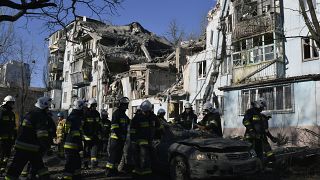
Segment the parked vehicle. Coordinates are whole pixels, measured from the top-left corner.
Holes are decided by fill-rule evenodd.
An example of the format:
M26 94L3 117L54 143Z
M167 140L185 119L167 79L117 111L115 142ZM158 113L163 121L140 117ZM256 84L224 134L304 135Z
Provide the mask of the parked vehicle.
M170 124L165 124L164 132L160 140L153 142L153 148L154 152L153 163L154 171L159 171L169 173L172 180L198 179L214 177L220 177L237 176L253 174L260 170L261 166L260 160L256 156L255 151L250 148L250 144L244 141L221 138L219 138L213 135L203 131L193 130L185 130L178 126Z

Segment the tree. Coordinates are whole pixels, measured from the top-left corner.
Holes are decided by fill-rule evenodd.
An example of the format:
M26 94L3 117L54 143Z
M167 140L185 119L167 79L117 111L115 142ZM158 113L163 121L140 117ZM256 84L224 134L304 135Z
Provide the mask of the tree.
M311 37L316 43L319 49L320 47L320 26L319 21L317 17L314 5L314 0L299 0L300 7L301 11L301 13L305 21L307 27L311 35ZM308 11L306 10L307 8L308 10Z
M8 58L14 51L15 39L14 28L12 23L0 23L0 59L0 63L4 63Z
M6 21L13 22L23 17L41 19L50 27L57 25L64 26L77 16L79 7L83 10L92 13L92 15L98 16L101 20L101 16L108 14L113 14L117 8L123 0L67 0L23 0L19 1L7 0L0 0L0 8L8 9L7 13L0 14L0 22L4 22Z
M168 29L168 33L167 31L166 36L171 43L176 47L178 46L183 39L185 34L184 30L180 27L179 26L176 20L175 19L173 20L169 23Z

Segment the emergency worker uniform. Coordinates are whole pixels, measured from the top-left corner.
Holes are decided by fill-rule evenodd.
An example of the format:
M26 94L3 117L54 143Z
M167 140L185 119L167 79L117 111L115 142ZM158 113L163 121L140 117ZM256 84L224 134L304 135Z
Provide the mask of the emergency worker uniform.
M94 109L88 109L85 114L84 116L85 118L83 123L84 149L85 166L89 165L88 164L89 158L90 158L92 167L97 165L97 154L99 142L100 141L99 136L101 136L101 128L102 130L100 115L98 111Z
M11 150L14 143L16 134L15 123L15 115L13 112L11 107L5 104L0 107L0 164L1 172L4 172L6 168L8 159L9 158L11 154Z
M197 122L197 115L191 110L189 113L185 111L179 115L180 116L174 119L174 123L179 124L185 129L189 130L193 128L193 124L196 124Z
M27 114L23 121L19 131L15 145L15 152L13 160L7 172L6 178L7 180L12 179L18 179L25 165L29 162L35 172L36 172L40 179L49 179L49 174L48 170L44 165L42 158L42 152L46 151L50 145L51 141L49 137L49 123L52 119L48 114L46 109L41 109L37 107L34 110Z
M107 170L107 175L111 176L113 174L117 173L117 168L121 160L123 154L123 150L126 139L128 128L129 123L129 119L125 112L127 110L123 109L117 108L112 115L110 139L108 149L108 155L109 153L108 161L106 166Z
M213 112L209 111L203 118L200 122L199 124L202 126L204 126L207 131L213 134L215 134L219 137L223 137L221 125L221 120L219 112Z
M152 142L154 138L156 129L156 122L158 121L157 116L150 111L150 114L147 115L143 114L136 115L132 120L130 127L130 135L131 141L134 147L134 154L133 154L135 162L135 167L133 171L133 173L137 175L138 177L142 177L147 176L152 174L151 163L151 152Z
M252 145L257 154L258 158L260 158L263 163L264 156L264 152L268 161L271 163L276 160L272 150L267 138L269 136L272 141L276 141L276 138L273 137L268 130L268 118L260 112L259 111L258 109L253 107L253 108L248 109L244 115L243 124L246 128L244 139L250 142Z
M107 152L108 142L110 134L111 126L111 122L108 117L106 117L102 116L101 123L102 121L101 125L102 129L101 134L101 151L102 153L106 153Z
M64 149L65 133L65 129L66 119L63 119L59 121L57 127L56 134L57 138L58 150L58 156L60 157L64 157Z
M64 145L66 162L65 167L63 179L80 179L81 177L81 158L79 152L83 150L82 143L82 121L84 120L83 115L83 110L73 109L71 113L68 117L66 121L65 128L66 136Z

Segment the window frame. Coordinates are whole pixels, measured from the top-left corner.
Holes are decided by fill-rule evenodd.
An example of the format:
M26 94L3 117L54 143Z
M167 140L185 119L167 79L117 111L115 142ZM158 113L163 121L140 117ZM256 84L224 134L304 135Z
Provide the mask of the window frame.
M97 96L97 86L95 85L93 86L92 87L92 94L91 92L92 98L96 98Z
M197 62L197 67L196 65L197 69L197 79L202 80L200 79L205 79L207 75L207 62L208 61L205 60ZM200 65L201 67L201 73L200 70ZM204 65L205 63L205 67Z
M63 103L67 103L67 98L68 94L69 93L65 92L63 94Z
M244 89L240 91L240 100L239 105L240 103L239 113L240 115L244 115L247 109L251 108L252 97L250 93L255 92L254 96L255 100L261 97L261 90L265 89L272 88L273 109L265 109L264 111L276 113L290 113L294 112L294 88L293 84L280 84L282 85L267 86L254 88ZM282 89L282 109L277 108L278 102L281 101L277 99L277 88L281 87ZM290 87L290 95L286 95L286 88L287 88ZM246 93L248 98L247 102L243 101L244 95ZM268 105L269 103L269 98L265 98L267 102ZM287 103L287 98L291 98L289 99ZM291 106L288 109L287 106Z
M319 60L319 49L316 44L314 40L309 37L303 37L305 38L301 38L301 42L302 60L304 62L316 60ZM310 48L309 47L310 58L305 58L305 40L309 39L307 40L309 40L309 44ZM313 49L314 47L316 51L318 56L316 58L314 55Z
M68 82L69 78L69 71L65 71L65 77L64 78L65 82Z

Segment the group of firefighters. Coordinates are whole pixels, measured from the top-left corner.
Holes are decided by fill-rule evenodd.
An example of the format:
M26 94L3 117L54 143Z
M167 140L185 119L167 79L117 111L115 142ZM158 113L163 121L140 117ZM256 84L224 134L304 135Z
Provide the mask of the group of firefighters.
M151 163L152 151L152 141L156 139L160 139L163 132L164 124L168 123L165 118L165 109L159 109L156 116L153 111L153 105L147 100L143 101L137 108L134 116L131 121L126 114L130 100L125 96L116 100L116 108L113 112L111 122L108 118L108 114L106 110L102 110L101 114L96 110L97 106L97 100L91 99L87 102L80 99L74 101L72 111L65 120L63 113L58 113L58 122L56 127L49 109L52 99L48 97L42 97L38 99L33 110L27 113L20 122L18 130L16 130L15 117L13 110L15 99L11 96L6 96L0 110L0 163L1 173L5 173L5 180L17 179L24 174L30 179L49 179L49 172L43 161L44 155L49 151L54 139L58 147L58 156L66 160L63 176L60 179L81 179L81 172L82 164L85 169L90 167L95 168L98 164L98 159L99 151L106 152L107 156L106 173L107 177L119 176L118 167L121 161L125 166L125 170L132 172L133 176L138 179L148 179L152 173ZM243 124L246 128L244 139L250 142L258 157L264 162L273 163L275 159L268 141L269 137L274 143L279 140L272 136L268 129L268 120L270 117L261 113L266 106L266 102L262 99L260 99L251 103L252 107L244 114ZM173 120L173 123L186 130L198 129L212 133L219 137L223 136L219 110L215 109L212 103L208 102L203 105L203 119L197 123L197 116L193 111L191 103L186 103L184 107L186 110ZM8 166L7 163L13 148L14 150L12 162ZM131 164L126 161L124 156L130 156L133 160Z

